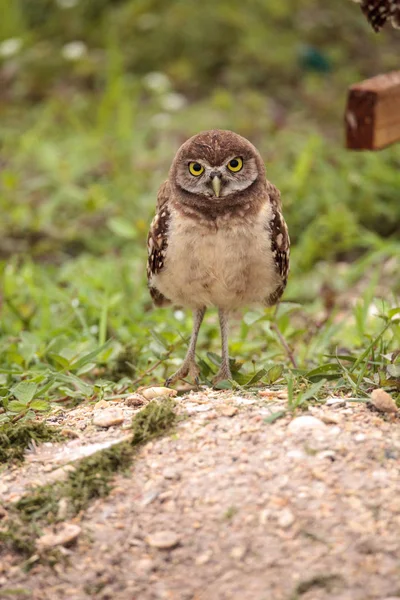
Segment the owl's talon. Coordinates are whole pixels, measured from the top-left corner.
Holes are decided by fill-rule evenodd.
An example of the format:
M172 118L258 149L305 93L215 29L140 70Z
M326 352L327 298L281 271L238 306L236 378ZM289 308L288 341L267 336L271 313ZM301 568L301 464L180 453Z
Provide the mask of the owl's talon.
M165 383L166 387L169 387L178 381L183 380L189 375L190 378L195 381L196 385L199 385L199 380L200 370L196 363L193 361L186 362L186 360L179 369L172 375L168 378Z
M212 382L213 386L217 385L219 382L223 381L232 380L233 378L231 372L229 368L221 368L219 371L212 380Z

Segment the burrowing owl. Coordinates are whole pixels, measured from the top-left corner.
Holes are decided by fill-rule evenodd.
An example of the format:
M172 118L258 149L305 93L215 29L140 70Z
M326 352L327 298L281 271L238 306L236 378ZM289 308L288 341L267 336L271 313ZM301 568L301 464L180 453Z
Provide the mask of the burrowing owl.
M200 327L207 307L218 307L222 342L222 363L213 383L232 378L229 365L228 344L228 315L231 310L256 303L269 306L278 302L286 285L289 268L289 239L287 227L281 211L280 194L276 187L266 180L264 163L258 151L248 140L230 131L212 130L198 134L186 141L179 149L173 161L168 178L159 189L156 212L148 237L148 282L151 296L157 306L173 303L194 310L194 325L187 353L181 368L167 380L167 386L189 375L197 381L199 373L195 360L195 348Z

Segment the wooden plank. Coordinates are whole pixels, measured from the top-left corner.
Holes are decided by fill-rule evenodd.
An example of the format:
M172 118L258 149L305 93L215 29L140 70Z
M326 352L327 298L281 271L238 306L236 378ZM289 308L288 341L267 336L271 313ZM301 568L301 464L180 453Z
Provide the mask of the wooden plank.
M346 143L348 149L367 149L374 150L383 148L400 140L400 70L386 74L382 74L353 85L349 89L345 116L346 132Z

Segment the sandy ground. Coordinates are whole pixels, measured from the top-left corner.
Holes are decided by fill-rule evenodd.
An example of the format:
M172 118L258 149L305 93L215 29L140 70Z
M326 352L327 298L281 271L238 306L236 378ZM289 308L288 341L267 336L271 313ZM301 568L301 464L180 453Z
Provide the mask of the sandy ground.
M83 529L74 546L64 550L66 558L52 567L36 563L29 572L24 572L16 555L0 552L0 599L16 598L90 600L382 600L400 598L400 421L397 416L376 414L364 404L345 402L317 407L268 423L265 418L287 405L284 397L251 395L241 396L208 390L189 394L177 400L181 411L189 416L171 434L143 446L127 476L117 475L109 498L98 500L73 521ZM90 450L89 444L108 444L127 435L123 425L104 430L92 425L93 406L87 405L56 417L63 426L79 436L62 445L48 445L30 453L24 465L1 474L0 497L5 505L21 496L28 485L48 481L60 475L65 465ZM113 403L124 411L126 426L137 408Z

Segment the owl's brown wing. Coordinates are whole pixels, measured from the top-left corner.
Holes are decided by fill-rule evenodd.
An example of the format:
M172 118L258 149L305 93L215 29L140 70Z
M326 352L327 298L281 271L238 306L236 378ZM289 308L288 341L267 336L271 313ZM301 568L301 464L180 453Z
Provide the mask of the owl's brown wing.
M147 275L149 291L155 305L160 306L165 306L171 302L152 284L153 276L161 271L164 267L168 244L168 234L170 218L170 213L168 205L169 195L169 185L167 181L161 185L158 193L156 213L151 223L147 241L148 256L147 267Z
M287 226L282 213L281 204L280 193L277 188L268 182L268 191L272 212L271 218L267 226L271 239L271 249L275 262L277 273L280 275L281 283L275 291L266 300L267 305L273 305L277 303L282 295L286 286L289 270L290 240Z

